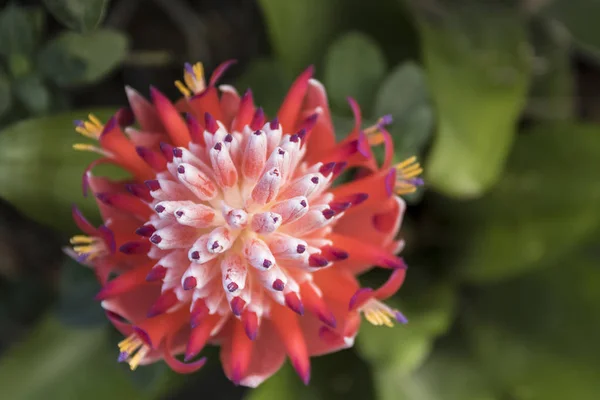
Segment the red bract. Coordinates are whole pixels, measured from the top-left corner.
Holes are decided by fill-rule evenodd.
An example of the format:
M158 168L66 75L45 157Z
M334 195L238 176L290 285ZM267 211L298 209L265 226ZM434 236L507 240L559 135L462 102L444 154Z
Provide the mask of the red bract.
M234 383L255 387L278 370L287 356L304 382L310 380L310 357L350 347L359 329L361 311L374 324L391 326L393 320L405 322L403 315L380 302L400 289L407 266L395 255L403 245L396 238L406 204L397 195L415 190L421 170L414 158L393 167L393 141L384 128L390 117L381 118L378 125L361 130L360 108L350 99L356 125L344 141L336 142L325 90L308 68L293 84L276 117L269 121L261 109L255 107L250 90L240 97L232 86L214 86L229 63L223 64L205 86L201 66L185 66L185 83L176 83L185 96L175 105L153 87L150 102L127 87L132 113L123 109L104 125L95 118L76 122L78 132L98 141L99 145L76 145L77 149L97 151L102 157L85 171L83 185L95 195L105 224L95 229L74 209L74 220L87 236L77 235L71 239L79 259L93 268L103 287L97 296L112 323L127 337L119 345L119 360L128 362L132 369L162 359L176 372L189 373L203 366L205 359L195 359L207 343L221 345L221 361L226 374ZM380 289L361 288L355 276L375 266L390 270L390 278ZM100 163L113 163L132 173L127 181L115 181L92 175L91 168ZM355 169L355 181L334 186L335 179L347 168ZM386 154L380 166L373 157L370 146L384 144ZM184 361L174 357L184 353Z

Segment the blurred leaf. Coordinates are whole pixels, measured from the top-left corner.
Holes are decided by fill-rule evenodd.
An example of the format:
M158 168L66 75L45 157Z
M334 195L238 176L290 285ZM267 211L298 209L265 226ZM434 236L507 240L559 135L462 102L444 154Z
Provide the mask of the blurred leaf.
M574 77L571 64L571 45L567 34L565 30L553 23L540 19L533 19L531 23L532 37L535 53L534 74L527 113L531 117L541 120L558 121L574 120L575 115L575 103L574 99L575 87Z
M36 115L43 114L47 112L51 106L51 94L40 76L34 75L29 75L14 81L13 89L16 97L32 115Z
M370 114L376 90L382 80L387 68L385 58L377 43L368 36L358 32L352 32L344 35L335 41L328 50L325 61L324 78L324 83L333 106L342 109L347 109L347 97L353 97L358 102L366 115Z
M526 99L530 70L525 18L520 13L517 7L500 2L482 2L478 0L463 0L458 4L445 0L439 2L437 14L432 15L426 4L415 1L429 86L438 113L438 131L425 169L427 182L444 194L455 197L477 197L491 187L500 176L515 134L517 122Z
M102 308L94 298L100 289L100 285L91 271L69 257L65 257L65 261L61 267L59 287L59 299L56 311L57 318L63 324L67 326L80 327L90 327L102 325L103 326L107 324L107 320Z
M16 54L21 54L28 57L32 55L36 46L34 27L30 22L30 17L25 9L17 6L11 2L7 7L0 11L0 55L8 56Z
M106 9L108 5L108 0L43 0L44 4L53 15L58 20L70 29L77 30L84 32L95 29L100 23L104 17Z
M560 259L575 247L586 243L600 226L598 207L600 203L600 182L597 178L596 173L600 151L600 129L596 126L564 124L541 126L519 137L510 158L505 176L489 195L478 201L464 204L453 208L461 228L472 226L466 257L460 264L463 276L470 281L482 282L506 278L534 268L542 267L549 262Z
M82 194L81 181L83 173L88 164L100 156L93 153L72 150L73 143L85 142L84 138L73 131L73 120L82 118L91 112L105 122L112 114L112 111L104 109L72 112L22 121L6 128L0 132L0 196L10 202L21 212L39 222L61 229L71 231L74 226L71 217L71 204L76 203L89 218L98 215L97 207L93 199L89 198L84 201Z
M10 82L3 69L0 66L0 119L2 115L10 109L12 101L11 97L11 93Z
M282 67L277 61L270 59L258 59L251 62L240 77L236 81L236 86L241 95L249 88L251 87L256 106L261 106L268 115L274 116L277 112L282 100L287 92L289 85L291 82L287 77Z
M373 399L373 385L367 365L358 358L355 353L350 350L346 350L311 359L311 382L305 387L288 362L273 376L264 382L256 389L250 391L244 400L265 400L278 399L284 397L290 400L346 400L350 398L363 399Z
M383 82L377 94L374 111L375 117L391 114L393 118L393 123L389 129L394 138L397 162L411 156L420 153L430 138L433 128L434 117L424 73L419 66L411 62L407 62L396 67Z
M408 318L409 323L405 325L397 325L392 328L374 326L365 322L361 327L361 331L358 337L358 348L362 356L366 358L372 365L392 369L398 376L409 373L420 367L430 354L435 339L446 332L452 322L456 309L456 296L454 286L448 283L437 283L433 285L429 282L425 283L421 278L412 274L400 293L402 300L389 300L385 303L398 309Z
M32 400L36 399L57 400L86 398L90 400L112 398L142 399L151 397L144 396L132 386L125 373L116 364L116 349L111 347L106 339L106 330L102 328L96 329L67 329L51 318L46 318L22 343L10 349L0 360L0 397L13 400Z
M388 368L376 366L374 373L377 389L377 400L502 400L500 396L493 391L488 379L481 372L477 365L463 353L456 351L436 351L421 368L411 375L405 375L403 370L397 371L392 367Z
M66 32L46 44L39 55L39 64L42 72L59 85L66 86L96 82L121 64L127 53L128 42L126 37L119 32L108 30L100 30L84 35L71 32Z
M531 273L516 280L487 287L472 299L466 321L466 329L473 341L473 347L481 364L485 371L511 390L511 398L527 400L595 399L600 391L600 345L598 341L600 334L600 272L597 259L588 259L575 255L567 264L561 263L554 267Z
M324 54L329 42L336 32L342 19L341 13L344 7L341 0L314 0L292 1L270 0L258 0L265 19L271 43L276 53L290 75L296 74L309 65L318 62L320 55Z
M543 15L554 18L565 26L569 30L576 42L584 48L600 56L600 30L597 23L597 17L600 13L600 2L597 0L552 0L545 2L545 7L542 8Z

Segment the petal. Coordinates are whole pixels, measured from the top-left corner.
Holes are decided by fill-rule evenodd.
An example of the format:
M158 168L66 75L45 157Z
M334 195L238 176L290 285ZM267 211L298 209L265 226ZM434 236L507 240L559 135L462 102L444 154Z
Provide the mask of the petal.
M312 77L314 69L312 65L299 75L290 88L277 114L278 118L284 133L292 133L300 114L301 108L309 85L309 81Z

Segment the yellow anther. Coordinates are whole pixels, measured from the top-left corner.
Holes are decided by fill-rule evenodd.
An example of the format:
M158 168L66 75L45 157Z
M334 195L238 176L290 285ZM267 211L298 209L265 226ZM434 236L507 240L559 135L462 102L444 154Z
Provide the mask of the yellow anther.
M394 327L394 322L397 318L397 311L393 309L376 299L371 299L361 307L361 310L364 314L366 320L372 324L376 326L380 326L384 325L390 327Z
M89 121L77 121L75 130L82 135L94 139L98 139L102 132L104 128L104 126L100 120L93 114L89 114L88 117Z
M105 157L112 157L112 153L109 152L97 146L95 146L90 144L76 143L78 144L73 144L72 148L77 151L87 151L96 153L101 155Z
M120 355L120 361L126 361L129 365L132 371L136 369L142 360L147 354L149 352L150 348L144 344L142 340L134 333L123 340L118 344L119 350L123 356L122 359Z
M179 80L175 81L175 85L182 94L187 98L195 94L197 94L205 90L204 71L202 63L197 63L192 66L192 65L186 63L184 67L183 82Z
M73 244L89 244L95 241L96 239L92 237L85 235L76 235L72 237L71 236L70 243Z

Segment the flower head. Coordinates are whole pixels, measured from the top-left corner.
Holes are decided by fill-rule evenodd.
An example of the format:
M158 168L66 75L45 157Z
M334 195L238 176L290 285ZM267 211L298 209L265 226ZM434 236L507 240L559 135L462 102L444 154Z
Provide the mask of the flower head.
M83 173L84 190L91 189L98 203L105 225L95 229L75 208L72 215L85 235L71 238L78 259L93 268L103 286L97 296L111 321L126 337L119 345L118 359L134 368L163 358L173 370L183 373L196 371L206 360L197 356L206 344L219 344L224 372L234 383L255 387L279 369L287 356L305 383L310 377L310 356L327 353L352 346L363 314L373 324L391 326L393 321L406 322L402 314L380 302L398 291L405 277L406 265L395 255L404 243L396 239L406 204L395 193L408 193L415 187L420 169L413 158L394 167L392 139L385 129L391 118L383 117L376 126L363 129L358 105L350 99L356 126L344 141L336 143L325 90L313 77L310 67L295 80L276 117L268 120L261 108L255 107L250 90L240 97L232 86L214 86L228 63L218 68L206 86L200 64L185 67L184 82L175 83L184 96L176 105L152 87L150 103L131 88L126 89L132 113L122 110L104 125L91 115L89 122L76 122L76 130L99 144L76 145L77 150L91 150L103 155ZM361 288L355 276L377 265L390 271L390 279L379 289ZM122 182L92 175L93 166L111 162L129 171L132 177ZM355 181L334 186L335 179L347 168L358 168ZM379 166L371 151L371 145L385 145L385 158ZM184 353L184 362L175 356Z

